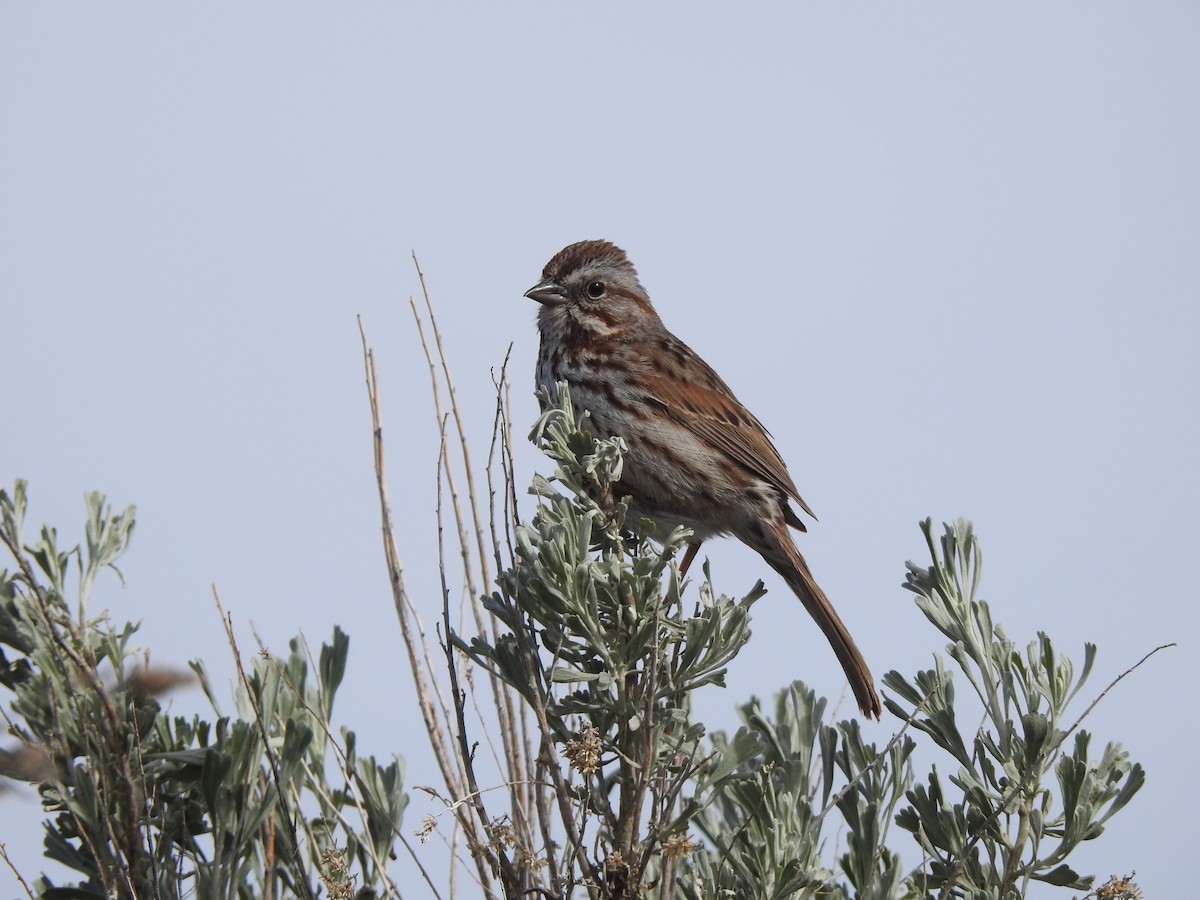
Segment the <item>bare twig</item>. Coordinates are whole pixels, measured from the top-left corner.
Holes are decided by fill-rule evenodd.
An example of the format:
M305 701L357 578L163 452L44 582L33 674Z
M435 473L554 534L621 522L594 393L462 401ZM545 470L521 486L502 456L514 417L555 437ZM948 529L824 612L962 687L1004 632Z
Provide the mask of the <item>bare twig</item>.
M489 859L500 875L508 896L513 896L512 891L521 889L518 875L502 844L495 840L492 823L483 804L474 769L473 751L469 745L465 720L464 695L459 683L453 643L449 601L449 589L446 579L443 544L442 507L440 493L436 509L439 556L439 569L443 602L443 622L447 635L443 644L446 660L456 721L459 758L465 771L471 804L482 825L487 843L469 846L482 871L484 858ZM438 484L442 483L442 463L445 458L444 451L439 453ZM459 814L456 818L466 826L469 817ZM485 893L491 897L491 888L484 878ZM444 422L442 433L444 445Z
M1178 646L1174 641L1156 647L1147 653L1137 662L1128 668L1111 681L1094 699L1070 727L1053 744L1048 752L1053 753L1065 742L1066 738L1076 730L1099 703L1117 684L1140 667L1154 655L1163 650Z
M35 895L7 854L6 847L3 843L0 843L0 856L13 874L30 900L34 900Z
M444 377L450 399L450 405L460 442L463 462L473 518L477 545L483 581L487 583L491 581L485 549L484 531L475 499L476 495L474 486L473 471L467 446L465 426L457 402L455 390L436 317L424 277L414 250L412 256L422 290ZM477 592L472 585L471 592L475 596Z
M437 370L439 366L445 383L462 457L461 461L467 482L467 500L474 528L482 583L490 584L491 578L474 479L474 470L468 449L466 431L435 312L419 263L414 252L413 261L421 286L433 338L433 347L428 341L415 303L410 302L420 341L430 371L431 389L439 428L445 430L445 414L442 408ZM490 637L486 618L479 602L480 591L475 580L467 534L468 528L463 512L452 465L443 439L441 453L445 461L444 473L451 500L466 584L465 599L470 607L479 634ZM489 674L489 684L496 710L503 749L501 768L507 768L508 781L525 781L528 770L520 765L524 756L518 743L513 708L507 686ZM526 815L519 802L520 794L514 796L513 815L519 827L523 827ZM435 348L438 362L433 361Z
M424 326L414 301L409 302L418 331L419 340L425 355L430 374L431 392L434 404L434 412L440 428L444 430L447 414L442 405L438 374L438 367L432 355L431 345L425 335ZM470 596L478 594L474 569L471 562L471 551L463 517L459 514L455 516L458 529L459 545L467 591ZM447 466L443 477L448 488L453 508L459 510L459 494L453 467ZM482 616L477 609L473 609L479 630L484 631L484 622ZM444 454L446 448L442 447L439 452ZM435 326L431 326L436 335L437 331ZM427 309L430 303L426 295ZM447 367L443 359L443 370ZM471 468L468 462L467 471Z
M467 793L465 765L446 743L446 737L450 732L451 717L448 707L435 688L437 683L427 641L422 628L415 634L420 625L408 593L395 539L388 496L383 443L382 416L373 352L368 343L361 318L359 324L373 430L373 454L381 517L381 529L386 561L394 602L426 732L445 785L452 796L457 798ZM470 818L461 822L469 845L473 848L483 844ZM475 857L482 882L486 883L489 877L480 857ZM434 696L441 702L435 705Z
M533 846L535 837L530 811L536 809L536 795L539 790L530 777L535 768L529 739L527 722L510 687L496 679L492 679L493 697L497 710L509 780L514 783L526 783L531 785L525 793L514 792L512 808L515 827L529 846ZM496 390L496 407L488 460L485 471L488 488L489 526L495 563L499 569L502 564L499 554L500 543L496 533L495 489L492 480L492 463L499 443L502 460L512 460L511 431L506 393L509 386L507 368L512 348L510 344L500 368L499 379L493 374L493 384ZM505 532L512 559L511 544L512 529L515 525L515 496L510 506L508 499L514 488L514 480L508 476L505 480ZM552 846L547 846L547 852L552 852Z
M443 438L439 452L444 462L443 472L450 496L456 526L465 582L465 594L479 634L491 638L486 618L478 601L479 591L471 562L467 523L463 513L454 473L444 439L446 416L442 405L438 374L439 365L445 381L450 404L450 414L454 417L467 483L468 503L474 525L483 584L491 582L474 482L473 469L469 455L465 429L432 302L414 252L413 259L420 283L433 337L433 345L427 338L415 301L410 303L420 342L429 370L434 409ZM511 701L501 701L509 692L506 686L489 673L489 683L498 719L498 724L504 751L497 760L501 768L507 768L508 781L524 781L528 771L520 766L524 755L516 737L517 731ZM513 817L523 822L526 815L517 803L518 795L514 799ZM437 361L433 358L436 347Z
M441 380L448 391L449 414L453 416L467 484L467 505L473 526L481 576L484 584L491 582L489 559L485 550L484 533L467 442L466 431L431 298L415 253L413 260L420 282L432 338L427 337L423 321L414 302L410 304L429 371L435 411L443 436L439 453L439 480L444 477L456 526L465 580L464 602L470 606L479 635L490 638L488 620L482 608L468 541L470 528L463 510L445 438L446 416L441 401ZM523 722L512 695L512 690L488 670L489 685L503 747L499 753L492 745L492 733L485 729L484 735L498 768L506 772L506 782L513 784L528 783L531 769L531 756ZM522 791L513 791L511 818L513 831L522 845L533 847L535 833L530 822L531 798L536 789L531 787L527 799ZM466 690L452 701L455 707L468 694L476 715L482 716L469 671L464 686ZM466 771L472 760L458 759L459 770L469 786L470 776ZM452 634L453 624L446 619L447 639ZM469 827L466 833L469 842L473 840ZM447 730L451 714L447 711Z
M462 793L462 773L443 739L450 713L444 700L437 692L433 661L429 656L428 643L407 589L395 539L388 494L384 456L382 417L373 351L370 347L360 317L359 325L364 357L368 396L373 428L373 458L380 504L381 530L387 568L395 607L413 678L419 706L435 758L449 790L453 793Z

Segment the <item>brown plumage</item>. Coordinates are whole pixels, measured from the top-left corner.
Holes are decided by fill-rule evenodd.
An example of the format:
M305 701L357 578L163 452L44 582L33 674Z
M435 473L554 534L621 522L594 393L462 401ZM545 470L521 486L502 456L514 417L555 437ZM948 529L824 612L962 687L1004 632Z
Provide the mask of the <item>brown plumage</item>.
M541 339L537 368L537 384L553 392L558 381L568 382L576 406L589 412L599 434L621 436L628 446L622 478L617 487L631 497L633 514L651 519L663 537L679 524L694 529L695 536L682 565L685 571L703 539L729 533L757 551L785 579L825 634L840 661L862 711L877 718L882 710L868 666L793 542L787 526L807 530L788 500L811 515L766 430L706 363L662 324L624 251L607 241L593 240L569 245L553 257L543 270L543 279L525 294L541 303L537 320Z

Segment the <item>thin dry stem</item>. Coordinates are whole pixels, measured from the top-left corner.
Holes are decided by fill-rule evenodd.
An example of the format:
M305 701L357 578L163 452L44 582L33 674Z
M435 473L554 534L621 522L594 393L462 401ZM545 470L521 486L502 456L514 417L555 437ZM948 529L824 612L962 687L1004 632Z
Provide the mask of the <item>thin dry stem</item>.
M471 804L488 838L486 843L469 845L480 867L485 893L491 897L491 889L483 869L485 859L489 860L497 867L508 896L512 895L510 889L518 889L519 881L516 871L502 846L497 846L492 839L493 824L484 807L474 769L474 753L468 742L465 719L464 696L459 684L451 634L452 626L450 618L449 593L445 570L445 557L443 545L442 510L440 491L436 508L439 567L443 604L443 621L446 632L444 648L455 715L459 757L465 771ZM438 484L441 485L442 463L445 457L444 451L439 453ZM469 816L456 813L457 819L465 825L470 821Z
M523 708L516 703L515 693L509 686L492 678L493 698L497 711L509 781L515 784L530 783L534 766ZM495 531L495 494L492 482L491 466L499 439L502 456L511 459L512 452L506 394L509 384L506 373L512 347L511 343L500 368L499 380L492 376L497 398L488 462L485 471L488 488L489 514L489 527L494 549L499 547ZM514 826L528 846L533 846L536 836L531 814L536 813L535 795L538 789L531 785L524 793L514 791L512 798L512 811ZM515 523L508 515L515 506L515 502L510 509L506 504L505 535L511 535L511 528ZM495 549L497 568L503 565ZM509 479L506 483L510 487L514 483ZM473 507L477 499L472 495Z
M449 398L450 412L454 419L461 453L461 460L467 484L467 499L474 530L482 583L491 584L491 578L477 493L474 482L474 471L467 443L467 434L436 315L422 271L414 251L412 257L420 284L441 371ZM479 594L470 565L466 523L459 500L459 494L453 483L453 473L447 456L447 482L450 487L461 553L463 558L468 595L474 600ZM431 383L438 420L443 419L438 382L431 350L426 339L422 324L413 303L413 310L422 347L431 371ZM485 619L477 602L472 608L480 634L486 634ZM511 730L501 721L506 733Z
M363 350L367 389L373 429L373 453L381 516L381 529L387 567L395 606L414 682L414 687L428 738L444 782L452 798L466 794L464 763L447 745L445 736L450 733L450 713L444 699L431 685L438 685L423 628L415 635L414 621L419 623L407 589L395 539L386 479L381 408L373 351L370 347L360 317L359 326ZM473 823L468 820L462 824L469 843L473 847L482 845ZM481 881L486 884L490 876L480 858L475 856ZM435 706L434 696L440 700Z
M474 485L473 472L467 445L466 430L457 401L455 390L436 317L424 277L414 250L412 257L421 287L440 361L460 442L465 475L468 489L483 583L490 583L491 578L485 550L484 531L479 513ZM475 596L477 592L472 585L471 592Z
M410 303L420 342L429 370L434 410L443 438L439 453L445 461L444 476L450 494L466 585L465 592L479 634L492 637L478 600L479 593L474 575L465 517L462 512L454 471L447 453L444 438L446 414L442 405L440 383L438 374L439 364L445 380L463 456L462 461L468 484L468 502L474 521L483 583L489 584L491 579L484 547L473 477L473 469L468 452L464 427L433 307L414 253L414 261L420 281L438 356L436 362L415 302ZM520 758L511 738L515 730L502 705L498 704L497 710L502 741L505 746L505 755L509 760ZM493 696L499 698L507 689L493 676L489 679ZM509 773L515 776L524 773Z
M444 425L447 415L442 404L437 362L434 360L430 344L425 334L424 326L414 301L409 302L418 331L419 340L430 372L431 392L434 404L434 412L439 424L439 429L444 431ZM471 561L471 550L465 526L465 521L460 511L455 517L458 528L459 545L467 591L472 596L477 594L474 570ZM443 477L449 490L452 505L455 510L460 510L459 501L459 494L453 467L447 466ZM482 616L477 609L473 609L477 622L477 626L483 633L484 623ZM431 329L437 334L436 326L431 324ZM444 445L439 452L445 454ZM428 295L425 296L428 309ZM469 462L466 469L470 471Z
M445 440L445 415L441 401L439 367L449 397L450 413L454 418L467 486L467 503L472 519L483 583L490 583L491 579L484 539L484 534L463 419L436 316L423 274L414 253L414 262L421 285L433 339L432 347L415 304L410 302L420 341L430 373L431 391L443 438L439 454L441 469L449 491L466 581L464 599L470 607L479 634L488 637L490 616L485 618L474 578L468 541L468 529ZM485 730L485 737L498 767L506 773L508 782L515 784L527 782L530 769L528 742L523 737L525 729L510 690L489 671L488 675L503 751L498 754L492 744L490 731ZM512 795L512 825L526 843L533 844L534 833L529 817L530 803L518 792ZM481 715L473 680L467 677L467 686L476 715ZM447 638L451 626L447 621Z
M0 857L12 872L15 877L30 900L34 900L35 895L14 864L7 853L5 844L0 843Z
M461 792L462 772L456 769L457 759L448 750L443 739L450 716L448 705L440 692L425 630L407 589L395 539L388 496L384 458L382 417L373 351L369 346L360 317L359 325L364 357L368 395L373 427L373 455L381 512L381 527L385 556L394 603L414 680L415 691L434 754L448 788Z
M478 502L464 424L435 312L424 278L414 252L413 261L419 278L437 353L436 363L415 303L410 303L423 352L430 371L431 389L435 412L443 438L440 453L445 462L444 473L451 499L466 584L464 597L471 610L479 634L494 639L478 601L479 591L475 582L467 533L468 528L461 504L452 466L444 441L446 415L442 407L438 373L439 363L450 403L450 414L454 417L467 485L467 499L474 526L483 584L491 583ZM518 745L511 704L500 700L509 693L507 687L490 674L489 683L495 703L501 740L504 746L504 759L508 761L508 780L521 781L528 772L520 770L521 749ZM514 816L524 821L526 813L514 805Z

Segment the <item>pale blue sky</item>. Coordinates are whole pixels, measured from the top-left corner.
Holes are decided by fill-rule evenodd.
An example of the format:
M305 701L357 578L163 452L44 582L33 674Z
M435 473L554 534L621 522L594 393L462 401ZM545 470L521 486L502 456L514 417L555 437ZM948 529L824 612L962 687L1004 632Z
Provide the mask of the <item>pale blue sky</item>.
M493 403L490 373L511 343L520 429L533 422L534 303L521 297L554 251L578 238L607 237L627 249L667 324L709 360L772 431L803 495L821 519L800 545L878 674L926 666L940 643L900 587L906 559L925 558L918 519L973 518L986 551L984 595L1014 637L1047 630L1067 653L1095 640L1101 652L1089 695L1158 643L1180 641L1112 693L1089 720L1098 740L1119 739L1148 770L1148 786L1078 863L1102 876L1135 869L1148 897L1180 896L1194 885L1196 645L1198 298L1200 286L1200 7L1190 3L812 4L401 9L394 4L0 5L0 320L6 377L0 480L29 479L32 517L77 538L85 489L140 508L125 589L106 581L99 596L118 618L144 619L142 640L162 663L202 656L224 683L233 673L209 586L215 582L247 641L250 621L276 650L299 629L317 644L338 622L353 639L340 713L367 752L405 754L410 785L437 782L420 742L381 557L356 315L362 314L378 353L400 544L411 586L432 611L437 602L432 480L438 439L407 299L418 291L409 251L417 251L439 310L476 453L484 459ZM706 545L720 589L738 593L763 576L772 594L755 608L755 644L700 713L714 727L733 725L732 705L801 677L831 696L843 688L836 661L799 606L752 552L729 541ZM30 877L40 869L35 802L4 797L0 838ZM522 445L521 480L548 464ZM406 829L434 806L415 793ZM884 742L896 723L887 720L869 733Z

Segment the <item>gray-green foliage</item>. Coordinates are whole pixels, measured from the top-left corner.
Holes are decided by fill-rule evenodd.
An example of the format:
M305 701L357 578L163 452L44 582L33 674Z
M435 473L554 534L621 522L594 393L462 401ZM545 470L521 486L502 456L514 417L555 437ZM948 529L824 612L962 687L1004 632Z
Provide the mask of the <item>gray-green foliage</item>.
M922 891L957 891L974 897L1022 897L1032 880L1079 889L1089 889L1093 878L1081 876L1064 861L1080 842L1101 836L1106 820L1127 804L1144 783L1144 771L1115 743L1107 743L1099 757L1089 754L1092 736L1067 718L1067 710L1088 677L1097 653L1094 645L1085 644L1083 668L1077 675L1073 664L1044 633L1022 647L993 622L988 604L977 597L982 557L971 523L961 520L946 526L938 548L929 519L921 524L933 562L927 568L910 563L905 587L917 594L917 606L950 642L945 651L983 710L983 723L965 734L957 723L954 681L947 677L947 662L935 654L935 668L908 680L891 671L883 682L897 696L886 704L896 715L907 718L949 756L956 768L946 784L935 767L909 794L910 805L896 818L899 825L913 834L930 863L915 876ZM1069 750L1063 746L1074 731ZM978 705L971 703L972 721Z
M762 583L738 600L714 593L707 568L696 599L690 599L671 562L689 536L683 528L657 546L620 497L621 440L596 440L560 385L558 402L540 417L532 438L557 464L552 477L534 479L535 516L508 532L509 559L482 605L500 622L494 637L448 634L454 755L467 787L449 791L482 881L495 877L505 897L803 898L1021 897L1035 880L1079 890L1092 884L1065 861L1081 841L1095 838L1141 786L1144 773L1113 743L1093 757L1090 736L1066 715L1093 665L1096 649L1087 644L1079 674L1044 634L1023 648L1009 638L977 595L981 556L969 523L955 522L937 543L926 520L930 566L909 565L907 583L924 615L950 643L927 672L885 675L886 708L911 727L881 748L864 738L857 722L826 720L826 701L796 681L766 705L754 699L738 708L742 726L732 735L707 733L691 712L694 692L723 686L726 670L750 639L750 613ZM118 628L87 611L95 576L122 556L133 529L133 510L114 515L89 494L85 545L63 552L52 528L24 544L25 487L19 482L11 496L0 491L0 534L18 568L0 574L0 684L10 690L17 750L0 754L5 770L39 783L48 813L47 853L82 874L72 889L39 885L45 897L398 896L385 870L405 808L399 760L383 766L356 753L354 733L329 734L333 700L346 666L347 638L338 629L315 663L298 640L285 659L256 656L245 674L236 717L167 717L154 699L153 675L135 666L134 625ZM524 702L526 715L513 715L505 688L497 693L498 721L515 723L501 742L514 767L499 805L493 783L480 784L465 710L472 677L459 678L459 653ZM192 666L216 709L218 705L202 664ZM918 779L915 769L935 755L941 761ZM74 605L67 601L73 561L77 569Z
M1108 744L1098 758L1089 757L1090 734L1077 730L1069 750L1062 749L1074 726L1064 718L1095 660L1095 646L1086 645L1080 674L1044 633L1022 650L992 620L988 605L977 598L982 555L970 524L962 520L947 526L938 548L928 520L922 524L933 560L927 568L910 563L907 584L927 617L950 641L946 659L935 653L934 668L907 679L894 670L884 677L888 708L950 757L955 772L945 780L935 764L920 784L914 784L913 740L906 736L879 753L862 739L856 722L823 723L824 702L797 682L777 696L772 719L755 700L739 709L744 724L733 742L760 734L764 749L747 762L696 822L711 844L693 859L689 897L723 896L900 898L932 895L1007 898L1023 897L1034 880L1086 891L1094 881L1075 872L1064 860L1081 841L1100 837L1105 821L1128 802L1144 782L1144 772L1115 744ZM829 816L836 808L843 847L835 859L841 882L819 852L832 841ZM902 842L886 840L892 822L916 839L908 854L924 861L912 870L901 867ZM969 700L956 703L954 670L970 687ZM965 716L975 723L980 704L985 711L982 724L965 734L957 722ZM713 744L723 753L728 739L717 733Z
M876 898L904 896L899 856L885 845L889 825L911 779L909 757L915 744L903 738L880 753L874 745L864 742L856 721L825 722L826 701L798 681L776 695L771 717L756 698L738 708L743 724L732 740L720 731L713 736L713 745L722 758L734 748L733 757L743 759L735 775L725 780L714 801L696 821L709 846L693 856L691 872L681 882L688 898L752 896L775 898L810 896ZM845 846L835 861L845 883L827 865L821 853L835 830L841 830ZM748 758L736 746L756 739L758 751Z
M691 720L689 697L699 687L722 684L727 665L748 640L749 607L763 593L760 583L744 598L712 597L693 611L683 602L671 560L689 534L681 528L659 548L628 532L627 502L613 498L612 487L621 470L621 441L596 439L579 428L566 390L560 407L547 410L534 429L534 439L559 465L551 479L537 478L532 489L540 501L531 524L514 529L515 560L498 578L498 589L484 603L510 630L492 645L481 638L460 645L478 663L515 688L539 714L541 727L571 760L570 770L553 772L572 799L565 827L577 847L595 847L590 852L558 854L553 846L522 848L529 862L548 861L547 877L560 894L579 882L604 884L607 897L638 890L645 872L660 868L664 843L683 833L700 804L693 798L695 780L712 762L703 744L703 728ZM532 867L517 876L530 887L540 879ZM586 735L597 735L599 743L588 757Z
M915 728L881 749L864 738L856 721L826 721L826 702L798 681L782 691L768 709L755 699L738 709L743 725L733 736L705 734L688 701L696 689L722 685L726 668L748 642L750 605L762 594L761 582L741 601L713 595L706 576L699 601L686 599L670 561L689 535L679 530L660 547L643 539L618 491L623 447L619 439L597 440L570 406L569 392L560 384L559 403L541 417L532 438L558 465L551 479L536 478L537 513L513 534L514 558L485 604L510 630L495 640L456 641L472 659L515 688L535 712L544 734L537 782L555 786L564 846L536 840L548 832L529 830L521 856L532 863L507 895L537 889L562 898L580 886L600 897L900 898L926 896L1017 897L1034 879L1085 890L1091 883L1063 862L1079 841L1099 836L1104 822L1141 787L1143 772L1112 744L1095 760L1083 731L1066 752L1064 712L1092 666L1096 649L1088 644L1080 676L1043 634L1021 653L976 597L980 558L975 536L965 521L948 527L940 551L930 538L931 566L909 565L908 583L925 615L950 641L947 659L935 654L934 668L910 678L887 673L888 709ZM975 703L955 707L953 669L986 710L982 726L964 734L957 719L980 720ZM957 770L945 781L936 766L917 783L914 761L944 751ZM549 763L551 742L567 764Z
M83 547L61 550L55 530L45 526L28 545L22 534L26 505L25 484L18 481L12 493L0 490L0 535L17 569L0 572L0 684L12 692L10 733L20 742L6 757L8 772L38 783L46 813L46 855L80 874L74 885L56 887L45 877L36 886L44 897L313 897L369 897L395 893L385 871L406 804L399 758L385 765L357 754L354 733L343 728L339 741L329 732L333 701L347 665L348 637L337 628L312 667L306 645L295 639L285 660L257 654L237 695L238 715L214 718L168 716L153 695L178 675L141 667L132 624L116 627L103 615L91 615L88 607L97 574L117 562L128 546L134 525L133 507L114 515L96 492L86 495L87 519ZM199 661L192 665L216 711L217 699ZM21 758L37 765L10 765Z

